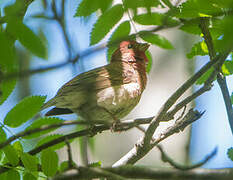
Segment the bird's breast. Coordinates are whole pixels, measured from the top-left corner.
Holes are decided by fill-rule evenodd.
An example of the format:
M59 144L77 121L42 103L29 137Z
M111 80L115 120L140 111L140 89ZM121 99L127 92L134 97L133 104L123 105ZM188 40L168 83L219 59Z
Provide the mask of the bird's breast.
M140 98L142 92L141 91L140 84L135 82L131 82L133 83L124 84L120 86L114 87L110 87L100 91L97 95L97 103L98 105L108 109L121 108L125 107L130 106L138 102Z

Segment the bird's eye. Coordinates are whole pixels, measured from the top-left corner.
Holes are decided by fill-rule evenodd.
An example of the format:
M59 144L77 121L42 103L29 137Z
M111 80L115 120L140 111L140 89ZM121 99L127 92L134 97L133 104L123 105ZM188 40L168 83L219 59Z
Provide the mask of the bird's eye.
M128 46L128 49L134 48L133 47L130 43Z

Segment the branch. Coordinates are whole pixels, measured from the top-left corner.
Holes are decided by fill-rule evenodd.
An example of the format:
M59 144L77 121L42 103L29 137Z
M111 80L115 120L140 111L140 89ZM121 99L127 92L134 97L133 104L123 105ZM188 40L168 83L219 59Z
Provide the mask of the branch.
M93 171L90 172L90 168L92 170L96 170L102 169L115 174L121 175L122 177L134 179L162 179L166 180L175 179L182 179L197 180L195 179L202 180L220 180L218 179L225 180L230 180L232 179L233 171L232 169L197 169L189 171L183 171L168 169L149 168L149 167L136 166L126 165L127 166L122 166L113 168L109 167L103 168L97 168L79 167L77 173L71 173L58 176L54 179L59 180L81 179L87 179L87 178L91 179L98 178L102 178L106 177L105 175L101 174L93 173Z
M169 109L178 99L186 90L194 84L196 80L200 77L213 66L218 64L224 62L225 58L228 56L229 52L225 52L225 53L218 55L214 60L209 62L205 65L189 79L170 97L160 109L158 115L153 118L151 123L146 132L143 139L140 139L138 144L140 144L141 145L137 145L129 151L129 152L113 165L114 166L118 166L126 164L133 164L143 157L154 147L151 143L152 138L155 131L158 126L160 121L162 121L166 118L167 112Z
M227 85L226 78L220 73L218 73L217 77L217 81L220 87L221 91L224 101L227 113L228 119L230 126L232 134L233 134L233 110L231 101L229 91ZM212 38L208 27L209 19L210 18L200 18L200 27L204 36L205 43L207 44L208 52L209 50L210 59L213 60L216 55ZM217 67L220 68L222 67Z
M161 153L161 160L162 158L163 162L167 162L173 167L180 170L189 170L194 169L200 167L206 163L215 156L217 152L217 148L216 148L201 161L199 163L191 165L182 165L177 163L167 155L163 149L160 145L157 145L157 146Z
M202 116L204 112L202 113L195 111L192 109L183 117L184 118L176 122L176 123L170 127L168 127L165 131L161 132L158 136L153 138L153 140L152 144L148 145L146 151L145 148L142 148L141 141L137 144L125 155L119 160L115 163L114 162L113 167L115 167L127 164L133 164L146 155L152 148L165 139L170 136L174 134L183 130L190 124L197 120Z
M97 46L88 48L82 52L77 54L74 58L70 59L65 59L64 62L55 64L53 65L42 67L34 69L21 71L3 75L3 79L5 80L9 80L17 77L20 78L21 78L38 73L40 73L55 69L61 68L67 65L76 63L80 58L83 58L88 56L94 53L98 52L102 50L108 46L111 46L119 44L119 42L128 38L128 36L126 36L116 40L109 43L103 43ZM155 28L153 28L147 31L139 32L134 34L129 35L131 36L135 36L139 33L140 33L140 35L148 36L151 35L147 32L155 32L166 29L178 26L180 25L176 25L170 26L163 25ZM53 19L48 19L51 20L55 20Z

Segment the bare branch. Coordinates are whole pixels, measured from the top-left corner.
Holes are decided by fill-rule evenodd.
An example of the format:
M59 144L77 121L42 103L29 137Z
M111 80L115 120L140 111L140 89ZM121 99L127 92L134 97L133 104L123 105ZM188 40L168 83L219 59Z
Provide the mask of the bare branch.
M232 178L233 170L231 169L198 169L187 171L183 171L172 169L158 169L140 166L136 166L126 165L127 166L122 166L113 168L109 167L103 168L91 168L96 170L103 169L109 172L111 172L115 174L121 175L122 177L134 179L162 179L166 180L175 179L182 179L197 180L195 179L202 180L220 180L218 179L225 180L231 180ZM90 168L84 167L79 167L77 173L72 173L61 175L56 177L56 180L60 180L81 179L85 179L89 178L91 179L105 177L107 175L94 173L89 171Z
M228 119L230 126L232 134L233 134L233 110L230 97L229 91L227 85L226 78L219 72L217 76L217 81L220 87L223 97L227 113ZM209 19L210 18L206 18L202 17L204 18L200 18L200 27L204 36L204 39L208 49L210 58L212 60L215 58L216 54L214 47L213 41L208 27ZM216 67L221 69L221 65L220 67Z
M142 140L140 140L138 144L137 144L125 155L119 160L115 163L114 162L113 167L115 167L127 164L133 164L143 157L155 146L163 140L172 135L183 130L186 127L193 122L199 119L199 118L204 114L197 111L194 111L192 108L184 117L182 120L176 121L176 122L173 126L169 127L164 131L160 133L157 137L153 137L153 142L148 145L145 151L145 148L142 148L142 146L144 145L140 144Z
M167 162L173 167L180 170L189 170L194 169L200 167L206 163L215 156L217 152L217 148L216 148L202 160L198 163L191 165L182 165L178 163L177 163L166 154L162 147L163 146L158 145L157 146L161 153L161 160L162 158L163 162Z

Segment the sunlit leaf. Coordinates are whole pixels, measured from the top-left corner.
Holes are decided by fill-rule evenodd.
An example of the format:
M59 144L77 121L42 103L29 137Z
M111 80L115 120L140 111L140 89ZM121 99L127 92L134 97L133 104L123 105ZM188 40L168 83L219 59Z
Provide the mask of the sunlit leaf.
M30 96L32 97L27 97L25 98L21 101L8 112L4 120L4 124L5 124L11 127L17 127L24 123L33 117L40 109L44 102L46 98L45 96Z
M187 58L191 59L192 58L195 56L200 55L198 56L203 56L208 55L208 49L206 44L203 40L202 42L197 42L199 43L194 44L191 50L187 55L186 53Z
M41 163L42 171L43 171L45 175L50 176L54 176L56 173L58 169L58 157L57 153L50 149L45 149L47 150L43 150L41 154Z
M122 5L119 4L112 7L112 8L108 10L103 14L99 17L92 30L91 35L90 44L93 45L97 43L104 38L107 34L113 27L122 17L124 12L123 9Z

